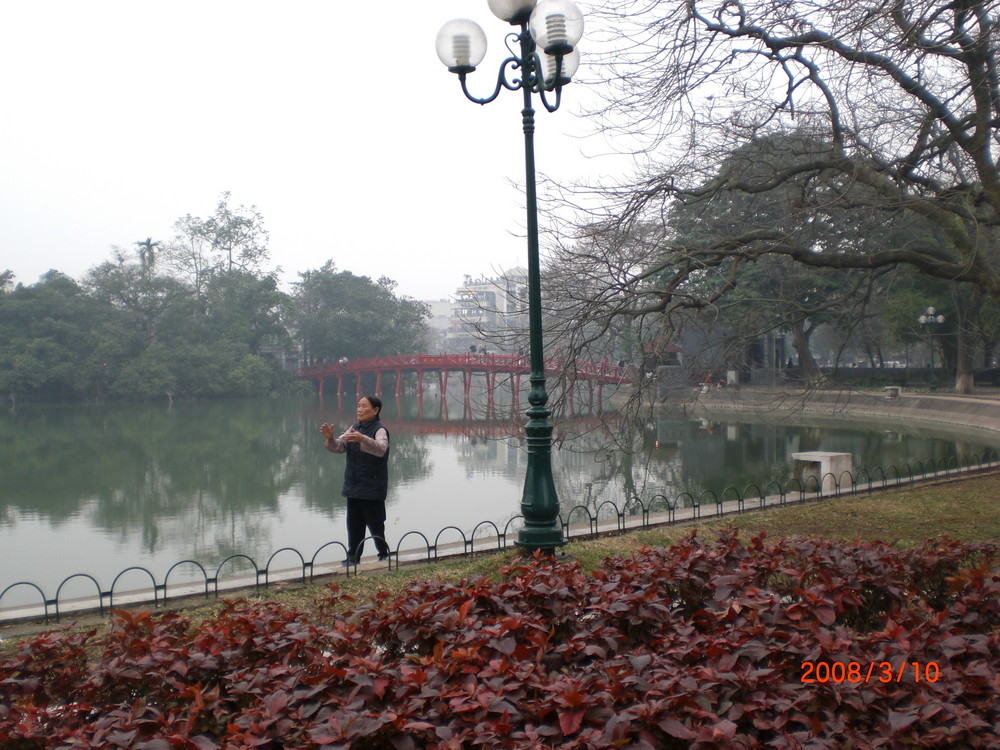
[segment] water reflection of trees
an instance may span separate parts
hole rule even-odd
[[[661,418],[648,423],[628,442],[620,435],[616,442],[626,450],[607,450],[605,437],[597,432],[575,436],[571,451],[560,451],[555,478],[564,513],[580,504],[602,519],[615,513],[609,502],[622,511],[635,495],[647,502],[658,493],[672,500],[686,493],[697,499],[708,490],[721,495],[730,486],[742,494],[749,486],[764,491],[773,481],[785,487],[792,477],[792,453],[818,450],[849,453],[855,456],[855,470],[877,466],[902,466],[930,460],[940,462],[955,456],[981,455],[989,446],[960,441],[872,429],[870,425],[762,423],[751,424],[721,419],[683,420]]]
[[[0,521],[10,528],[20,515],[40,518],[56,526],[79,515],[114,539],[136,541],[148,552],[168,547],[185,549],[207,561],[270,550],[269,522],[286,498],[294,498],[310,511],[331,517],[342,511],[343,458],[325,452],[318,428],[324,420],[345,427],[354,421],[354,397],[340,402],[266,400],[166,405],[25,406],[0,416]],[[565,512],[578,504],[607,515],[609,502],[621,510],[635,494],[647,501],[656,493],[674,498],[686,492],[698,497],[703,492],[788,482],[793,452],[816,450],[848,452],[858,457],[854,468],[909,464],[982,453],[987,446],[968,439],[958,441],[917,430],[893,432],[862,426],[775,423],[750,425],[719,418],[690,421],[657,418],[634,434],[625,434],[622,425],[606,415],[557,420],[553,452],[554,480]],[[401,486],[434,476],[425,435],[444,435],[455,448],[455,460],[468,475],[491,479],[523,475],[526,459],[520,424],[505,419],[464,422],[438,417],[417,419],[388,399],[385,421],[392,434],[392,480]],[[608,449],[610,442],[629,449]]]
[[[4,451],[0,464],[0,505],[59,523],[76,514],[85,513],[90,523],[114,539],[141,539],[141,548],[151,552],[177,536],[188,543],[204,538],[206,547],[222,547],[218,529],[241,527],[232,535],[243,548],[259,534],[248,517],[272,511],[296,479],[287,462],[294,446],[294,435],[278,426],[284,415],[270,402],[206,402],[172,406],[143,404],[78,407],[22,407],[14,418],[18,434],[13,451]]]

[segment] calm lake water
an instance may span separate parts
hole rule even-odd
[[[0,412],[0,591],[17,581],[32,581],[52,597],[61,580],[79,572],[94,576],[106,590],[118,573],[132,566],[146,566],[160,582],[170,566],[183,560],[199,560],[211,573],[222,560],[236,553],[248,555],[263,565],[276,550],[293,546],[308,558],[324,543],[345,540],[345,502],[340,493],[345,458],[324,451],[318,427],[325,420],[344,428],[353,421],[354,396],[345,396],[339,405],[336,398],[152,404],[76,405],[22,405]],[[676,495],[787,480],[793,451],[829,450],[853,453],[855,468],[977,454],[1000,443],[968,442],[925,430],[888,431],[873,427],[742,424],[734,418],[688,422],[667,418],[649,422],[640,433],[629,437],[634,453],[600,450],[616,426],[590,416],[558,424],[553,461],[556,484],[564,513],[579,503],[596,507],[609,499],[621,507],[634,492],[647,500],[654,494]],[[386,400],[382,418],[392,435],[387,531],[392,547],[405,532],[420,531],[432,541],[443,527],[456,526],[468,535],[483,520],[502,526],[518,513],[526,460],[515,421],[488,422],[465,413],[461,405],[443,415],[438,397],[426,394],[422,404],[413,396]],[[0,602],[2,609],[38,599],[27,587],[17,587]],[[91,593],[93,588],[81,583],[80,593]]]

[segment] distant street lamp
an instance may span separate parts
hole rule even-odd
[[[534,115],[532,95],[537,93],[547,111],[554,112],[560,106],[562,87],[569,83],[578,66],[579,55],[575,48],[582,35],[584,18],[578,7],[566,0],[488,0],[489,9],[500,19],[520,28],[520,33],[508,33],[506,45],[511,54],[501,63],[494,93],[484,98],[476,98],[467,89],[466,78],[484,60],[487,44],[485,34],[479,25],[469,19],[455,19],[444,25],[437,36],[437,54],[450,71],[458,75],[464,95],[475,103],[486,104],[495,100],[503,89],[523,92],[522,122],[523,126],[526,185],[528,260],[528,288],[531,383],[526,427],[528,463],[521,505],[524,524],[519,533],[517,545],[532,550],[552,551],[565,543],[559,516],[559,504],[551,468],[552,426],[545,383],[542,332],[537,206],[533,139]],[[553,92],[555,101],[550,102],[545,94]],[[512,47],[519,44],[519,53]]]
[[[936,391],[937,387],[935,360],[934,340],[933,337],[935,329],[944,323],[946,317],[942,314],[936,314],[935,307],[931,306],[927,308],[926,313],[920,315],[918,319],[919,324],[927,331],[930,350],[930,366],[929,387],[932,392]]]

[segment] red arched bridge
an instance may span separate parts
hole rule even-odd
[[[364,376],[374,377],[374,392],[381,395],[383,374],[390,373],[395,376],[395,395],[402,393],[403,374],[416,372],[417,394],[422,395],[424,376],[428,372],[437,374],[441,394],[446,392],[450,372],[458,372],[462,374],[465,396],[469,396],[473,374],[485,374],[488,396],[492,400],[498,374],[510,378],[516,401],[520,388],[521,377],[530,375],[530,365],[528,356],[487,353],[462,353],[457,354],[416,354],[389,356],[316,364],[300,369],[297,375],[300,379],[317,381],[319,394],[323,395],[325,382],[336,378],[336,393],[344,393],[344,379],[354,379],[357,396],[363,395],[362,380]],[[601,399],[603,386],[607,384],[620,384],[629,380],[629,369],[608,362],[576,361],[569,363],[563,360],[551,358],[545,361],[546,373],[565,373],[569,385],[582,381],[598,388],[598,403]]]

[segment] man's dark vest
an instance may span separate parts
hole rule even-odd
[[[362,451],[358,443],[347,443],[345,477],[342,493],[345,497],[370,500],[385,500],[387,495],[389,449],[382,458]],[[354,424],[354,430],[374,439],[378,429],[385,429],[380,420],[376,419],[366,424],[358,423]]]

